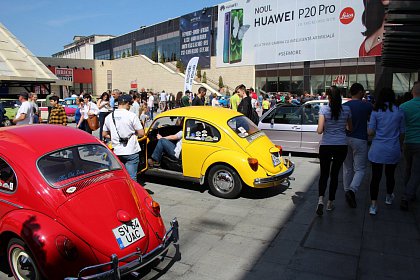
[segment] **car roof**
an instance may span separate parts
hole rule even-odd
[[[19,162],[24,162],[28,163],[36,160],[41,156],[53,151],[58,150],[62,148],[79,144],[98,144],[100,141],[93,136],[79,129],[65,126],[44,124],[34,124],[32,125],[28,125],[12,126],[0,128],[0,147],[1,153],[6,154],[10,152],[11,158],[19,159]]]
[[[201,118],[211,122],[221,124],[234,117],[241,116],[242,114],[238,112],[231,109],[221,107],[205,106],[187,106],[189,107],[184,107],[166,111],[158,115],[157,117],[168,117],[172,116],[176,117]]]

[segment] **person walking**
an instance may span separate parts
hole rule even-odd
[[[269,110],[270,106],[270,102],[268,101],[268,97],[266,96],[264,96],[262,103],[262,115],[263,115]]]
[[[240,103],[238,104],[237,111],[241,113],[247,117],[251,120],[252,118],[252,112],[253,108],[252,106],[251,99],[249,96],[249,92],[247,92],[246,87],[242,84],[238,85],[235,89],[236,94],[238,95],[240,99]]]
[[[77,128],[83,126],[84,129],[87,133],[92,134],[92,132],[91,127],[90,129],[87,119],[88,121],[89,116],[96,115],[100,114],[99,113],[99,109],[95,103],[91,101],[92,99],[90,94],[84,94],[83,97],[84,102],[83,107],[82,109],[81,107],[81,112],[82,116],[78,124],[77,123]]]
[[[342,105],[350,107],[352,118],[352,122],[353,128],[351,132],[347,132],[347,139],[348,149],[346,158],[343,165],[343,182],[346,201],[351,208],[356,208],[357,204],[355,195],[359,189],[365,174],[367,166],[368,143],[367,126],[368,121],[373,108],[371,103],[361,101],[365,93],[364,88],[360,83],[354,83],[350,88],[351,100]]]
[[[154,97],[152,92],[148,92],[148,94],[147,105],[149,114],[149,118],[152,122],[153,119],[154,105]]]
[[[48,120],[48,124],[54,124],[67,126],[67,116],[65,110],[61,104],[59,104],[59,97],[57,96],[51,96],[50,98],[50,102],[52,109]]]
[[[140,115],[140,107],[139,100],[140,102],[140,97],[135,91],[132,95],[133,101],[132,100],[132,105],[130,107],[130,111],[134,113],[139,119]]]
[[[241,98],[236,91],[235,91],[233,95],[231,97],[229,101],[230,101],[230,108],[235,111],[239,110],[238,109],[238,106],[241,100]]]
[[[217,94],[215,93],[214,92],[212,96],[213,96],[211,103],[212,106],[215,107],[220,107],[220,105]]]
[[[319,150],[320,167],[319,190],[319,198],[316,212],[319,216],[323,215],[324,201],[324,196],[327,188],[328,178],[330,177],[329,193],[329,197],[326,210],[331,212],[334,208],[333,201],[335,200],[335,196],[338,184],[338,178],[340,169],[347,155],[347,150],[346,127],[350,132],[352,129],[351,111],[349,106],[342,106],[342,100],[339,89],[335,86],[331,86],[327,93],[329,102],[328,105],[320,107],[318,124],[317,130],[318,134],[322,134]]]
[[[404,114],[402,110],[395,105],[395,94],[393,90],[389,88],[383,88],[379,93],[378,97],[373,110],[368,127],[368,134],[374,136],[371,147],[368,153],[368,157],[372,167],[372,174],[370,188],[371,205],[369,209],[369,214],[373,215],[377,215],[377,200],[379,191],[379,187],[383,171],[385,165],[385,170],[387,193],[385,200],[386,205],[392,205],[394,198],[394,193],[395,179],[394,175],[397,164],[400,160],[401,152],[401,138],[405,131]]]
[[[403,210],[408,210],[410,201],[415,199],[417,189],[420,184],[420,82],[416,82],[412,90],[413,99],[404,103],[399,107],[404,111],[406,131],[403,148],[404,153],[405,167],[404,186],[405,184],[404,193],[401,200],[400,208]]]
[[[190,101],[190,96],[189,96],[191,93],[188,89],[183,96],[181,98],[180,106],[183,107],[191,106]]]
[[[32,92],[30,92],[29,95],[29,100],[32,104],[34,112],[34,116],[33,123],[41,123],[42,121],[40,114],[40,112],[38,104],[37,105],[38,96],[36,93]]]
[[[137,181],[137,173],[139,161],[139,153],[141,149],[137,139],[144,136],[144,130],[138,117],[133,113],[129,111],[132,98],[130,95],[121,95],[118,100],[118,109],[115,110],[105,118],[105,122],[103,130],[103,135],[104,139],[110,139],[112,144],[113,150],[115,154],[125,166],[131,178],[135,181]]]
[[[201,86],[198,90],[198,92],[196,96],[193,100],[191,106],[204,106],[205,104],[205,98],[207,91],[207,89],[206,88]]]
[[[16,125],[33,124],[33,121],[34,111],[32,103],[28,101],[29,96],[27,92],[23,92],[19,94],[19,99],[18,99],[21,103],[21,104],[13,121]]]
[[[79,126],[79,123],[82,117],[82,111],[81,111],[84,106],[84,102],[83,98],[77,97],[75,99],[77,107],[75,113],[75,119],[76,127],[82,130],[85,130],[83,125]]]
[[[100,98],[98,99],[96,104],[99,109],[99,119],[100,127],[99,136],[101,141],[103,140],[102,135],[103,127],[105,119],[106,116],[110,113],[112,109],[110,103],[110,97],[108,93],[109,92],[103,92]]]

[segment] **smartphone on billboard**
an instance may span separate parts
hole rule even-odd
[[[223,62],[225,63],[229,63],[230,51],[230,32],[231,34],[230,27],[231,23],[230,22],[230,12],[226,12],[228,13],[225,13],[224,22],[224,37],[223,56]]]
[[[242,59],[242,40],[243,36],[241,34],[240,30],[243,25],[243,9],[233,9],[230,13],[230,53],[230,63],[236,63],[241,61]]]

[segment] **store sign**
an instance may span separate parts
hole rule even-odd
[[[73,69],[63,68],[55,68],[55,75],[56,75],[58,79],[68,81],[73,81]]]
[[[382,46],[381,40],[376,37],[372,38],[376,34],[373,26],[381,26],[384,19],[383,6],[383,1],[367,1],[366,9],[363,0],[286,0],[238,0],[224,3],[218,6],[217,46],[217,67],[280,63],[347,58],[380,55]],[[378,11],[378,4],[383,8]],[[379,23],[375,25],[372,21]]]
[[[335,77],[334,77],[332,81],[332,85],[334,86],[341,87],[347,87],[348,85],[347,75],[339,75]]]
[[[202,10],[196,12],[185,15],[180,18],[180,54],[180,58],[183,64],[187,65],[191,58],[195,57],[199,57],[200,65],[203,68],[210,68],[211,44],[211,27],[212,17],[210,13]]]

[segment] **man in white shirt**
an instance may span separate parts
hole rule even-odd
[[[160,94],[160,103],[159,105],[161,112],[165,111],[167,102],[167,93],[163,90]]]
[[[147,102],[147,104],[149,112],[149,119],[152,120],[153,120],[154,104],[154,97],[152,92],[149,92],[148,94],[149,96]]]
[[[177,133],[173,135],[170,135],[162,137],[159,133],[157,136],[158,142],[152,154],[150,159],[148,159],[148,163],[149,167],[159,167],[163,155],[166,154],[174,159],[179,159],[182,147],[182,137],[183,133],[182,130]],[[170,140],[177,140],[176,144]]]
[[[111,141],[114,152],[125,166],[131,178],[135,181],[137,181],[137,174],[139,159],[140,146],[137,139],[140,137],[144,136],[144,130],[138,117],[133,113],[129,111],[132,98],[130,95],[120,95],[118,99],[118,108],[108,115],[105,119],[103,130],[103,135],[104,139],[111,139]]]
[[[17,124],[15,125],[33,124],[34,110],[33,105],[32,103],[28,101],[29,96],[28,93],[24,92],[19,94],[19,100],[21,103],[21,105],[17,112],[15,119],[13,119],[13,123]]]

